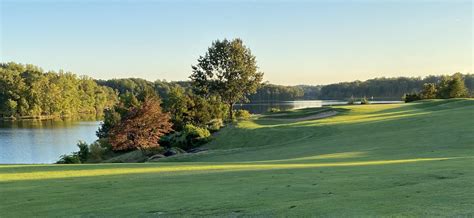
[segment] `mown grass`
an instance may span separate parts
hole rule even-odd
[[[334,110],[333,108],[329,107],[323,107],[319,108],[308,108],[293,110],[274,112],[269,112],[265,114],[264,118],[268,118],[289,119],[293,119],[306,117],[318,114],[320,113]]]
[[[342,112],[336,116],[324,119],[297,122],[267,119],[263,117],[248,121],[242,121],[235,126],[222,130],[214,141],[207,145],[211,151],[166,160],[167,162],[144,164],[49,165],[0,165],[0,217],[51,216],[178,216],[184,215],[199,216],[440,216],[474,216],[474,100],[456,99],[452,100],[436,100],[410,104],[388,105],[345,106],[334,107]]]

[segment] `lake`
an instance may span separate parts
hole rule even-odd
[[[49,120],[45,121],[31,120],[25,120],[21,121],[0,121],[0,164],[39,163],[53,163],[59,159],[60,155],[67,154],[78,150],[76,143],[80,140],[90,143],[97,139],[95,133],[99,126],[100,121],[79,121]]]

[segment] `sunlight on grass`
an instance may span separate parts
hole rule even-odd
[[[268,128],[287,126],[292,126],[309,125],[313,124],[318,125],[350,124],[368,122],[386,121],[388,120],[412,117],[433,113],[414,109],[398,111],[385,112],[383,111],[394,109],[401,109],[407,106],[406,104],[394,104],[390,105],[376,105],[354,106],[340,106],[334,108],[345,109],[349,112],[343,112],[331,117],[321,119],[298,121],[300,122],[287,122],[279,120],[266,119],[266,116],[259,117],[255,120],[245,121],[241,122],[236,126],[239,128],[249,129]],[[267,124],[260,124],[256,122],[259,120],[267,121]]]
[[[256,161],[252,161],[248,163],[259,163],[278,162],[296,161],[309,160],[329,159],[339,159],[356,158],[363,157],[367,156],[365,152],[341,152],[343,153],[326,154],[313,156],[296,158],[286,159],[274,160]]]
[[[104,176],[130,174],[153,173],[193,172],[197,172],[234,171],[268,170],[289,169],[319,168],[320,167],[336,167],[359,166],[381,165],[392,164],[398,164],[419,162],[448,160],[461,158],[463,157],[450,157],[446,158],[420,158],[412,159],[390,160],[369,161],[349,162],[328,163],[274,164],[236,164],[196,165],[166,166],[160,165],[150,168],[123,168],[103,169],[81,170],[46,171],[40,171],[24,173],[4,173],[0,174],[0,182],[14,181],[51,179],[83,177]]]

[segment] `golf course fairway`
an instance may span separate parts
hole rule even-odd
[[[51,216],[219,216],[328,216],[332,217],[351,216],[474,216],[474,100],[464,99],[434,100],[405,104],[367,105],[340,106],[321,109],[304,109],[270,115],[261,115],[222,129],[209,144],[205,145],[209,150],[203,152],[164,159],[156,163],[122,164],[43,165],[0,165],[0,217]],[[317,113],[328,113],[328,117],[316,117]]]

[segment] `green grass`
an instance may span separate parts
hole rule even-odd
[[[341,112],[336,116],[319,120],[297,122],[271,119],[264,117],[240,122],[235,126],[223,129],[214,141],[207,145],[209,152],[169,159],[164,162],[145,164],[51,165],[0,165],[0,217],[48,216],[178,216],[182,215],[199,216],[434,216],[474,216],[474,100],[456,99],[452,100],[436,100],[410,104],[349,106],[335,107]],[[308,109],[294,113],[313,113]]]
[[[322,107],[320,108],[309,108],[294,110],[283,111],[275,112],[271,112],[265,113],[265,118],[269,118],[288,119],[292,119],[301,118],[318,114],[322,112],[326,112],[329,111],[334,110],[333,108],[329,107]]]

